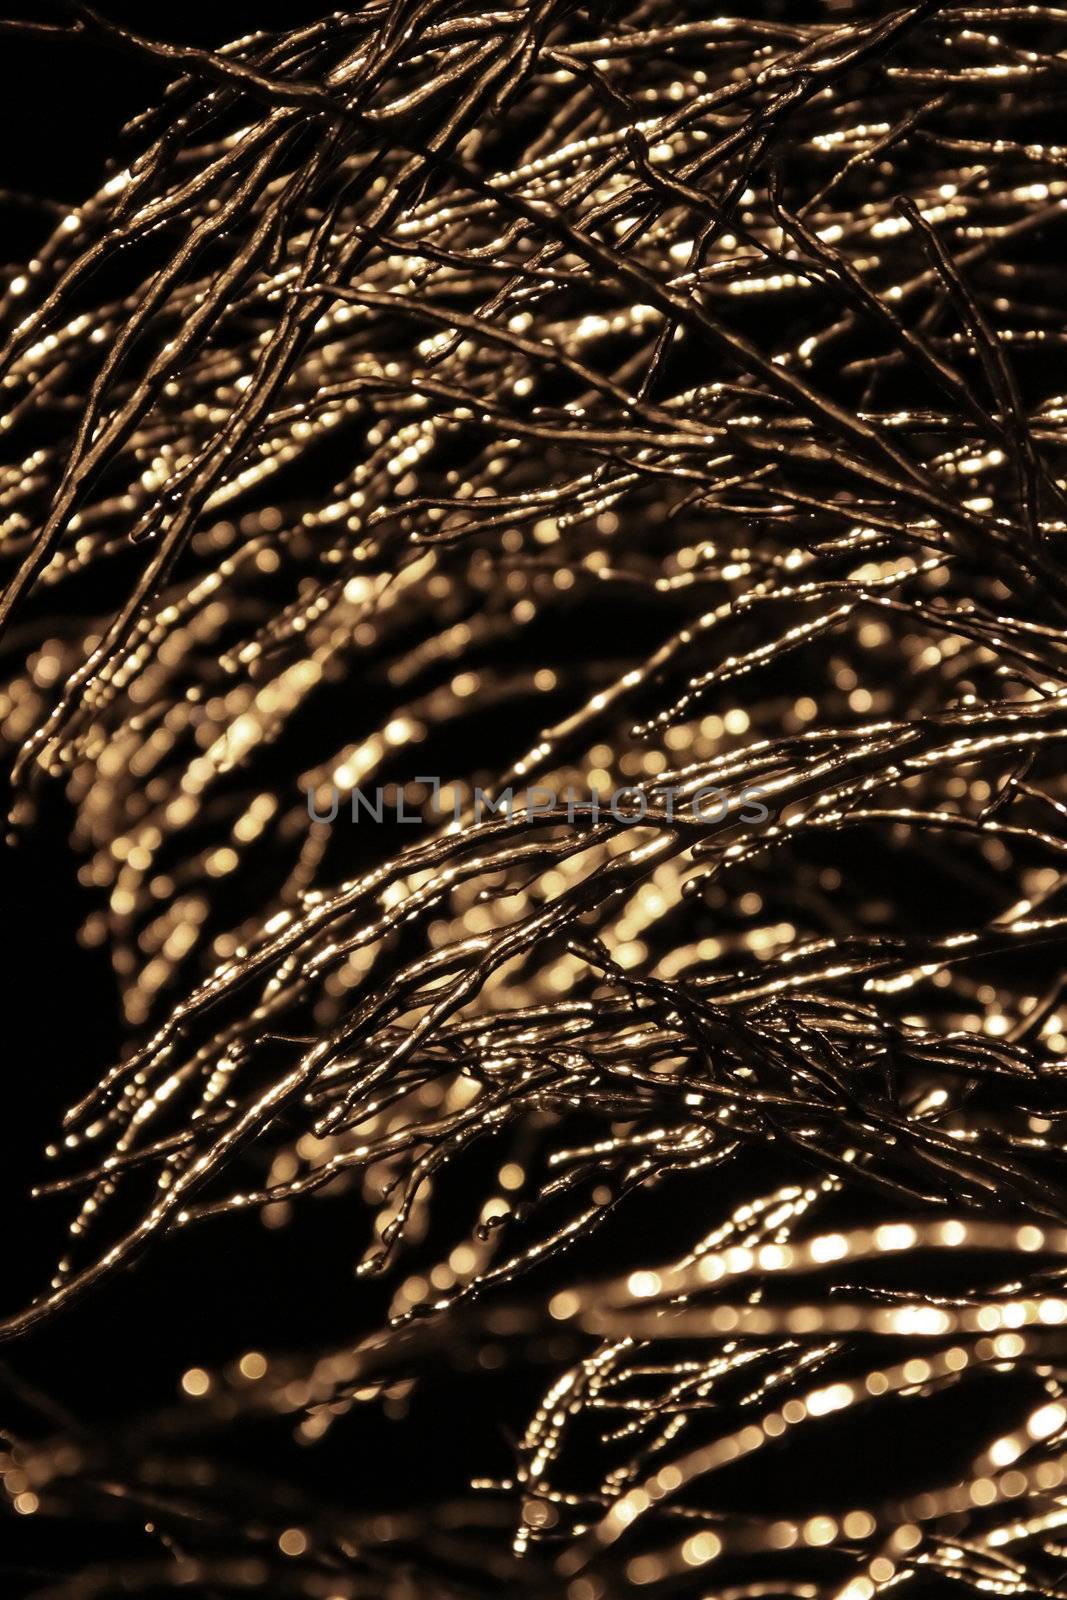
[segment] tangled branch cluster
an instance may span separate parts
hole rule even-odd
[[[1062,1595],[1067,1454],[1064,1144],[1067,678],[1063,350],[1064,23],[1055,7],[947,4],[712,19],[656,0],[604,11],[541,0],[492,12],[394,0],[206,51],[159,44],[78,5],[70,28],[174,69],[165,101],[126,131],[131,156],[8,282],[0,310],[0,549],[7,579],[3,734],[15,776],[14,830],[32,829],[41,788],[64,785],[92,910],[83,938],[108,949],[121,989],[129,1051],[69,1112],[50,1189],[73,1198],[69,1249],[38,1298],[0,1324],[14,1340],[167,1239],[240,1209],[282,1228],[326,1195],[372,1218],[360,1269],[390,1283],[386,1320],[303,1358],[269,1352],[187,1380],[183,1406],[101,1436],[18,1438],[5,1482],[17,1512],[77,1516],[103,1496],[147,1536],[143,1560],[81,1572],[46,1591],[66,1599],[186,1587],[317,1597],[678,1594],[859,1599],[937,1581],[1008,1594]],[[260,1417],[289,1418],[308,1444],[410,1394],[442,1364],[473,1392],[497,1369],[545,1379],[510,1473],[458,1487],[456,1499],[369,1515],[229,1466],[210,1441]],[[899,1404],[936,1416],[945,1392],[992,1385],[1010,1420],[965,1459],[935,1450],[907,1483],[855,1489],[801,1467],[787,1492],[743,1476],[745,1459],[803,1460],[809,1434],[846,1460]],[[463,819],[412,830],[316,820],[316,796],[378,783],[425,805],[429,771],[445,780]],[[540,784],[586,795],[630,785],[645,797],[632,818],[551,810],[474,819],[474,791]],[[772,816],[759,828],[666,805],[710,785],[758,788]],[[456,1170],[481,1187],[472,1214],[434,1200]],[[396,1410],[418,1450],[418,1410]]]

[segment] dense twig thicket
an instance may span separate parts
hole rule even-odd
[[[209,1251],[220,1211],[284,1227],[336,1197],[368,1222],[360,1271],[389,1278],[388,1317],[302,1357],[257,1351],[223,1372],[187,1372],[183,1405],[97,1437],[60,1432],[12,1441],[6,1485],[17,1512],[65,1517],[98,1503],[150,1530],[141,1554],[47,1588],[56,1599],[169,1591],[425,1599],[518,1592],[598,1600],[639,1592],[848,1598],[944,1582],[1004,1594],[1062,1595],[1067,1513],[1067,1197],[1063,1188],[1067,690],[1064,346],[1065,13],[1043,5],[759,6],[726,18],[655,0],[620,9],[537,0],[485,12],[445,0],[386,0],[209,52],[156,43],[79,4],[68,27],[174,70],[171,90],[125,134],[125,161],[8,282],[2,304],[3,733],[14,769],[14,830],[32,829],[41,790],[64,785],[92,911],[83,937],[108,949],[121,989],[129,1051],[69,1113],[51,1186],[72,1204],[69,1252],[0,1328],[12,1340],[186,1229]],[[399,1402],[444,1363],[470,1391],[499,1370],[542,1388],[507,1475],[459,1485],[440,1505],[412,1504],[397,1480],[375,1514],[235,1468],[221,1438],[264,1416],[312,1444],[385,1402],[417,1452],[426,1419]],[[891,1481],[855,1469],[900,1414],[933,1446]],[[380,786],[425,816],[419,828],[330,816],[330,797]],[[996,1417],[969,1455],[938,1431],[949,1389]],[[765,822],[683,804],[711,787],[761,792]],[[512,789],[530,806],[496,816],[474,802]],[[626,786],[621,812],[591,801]]]

